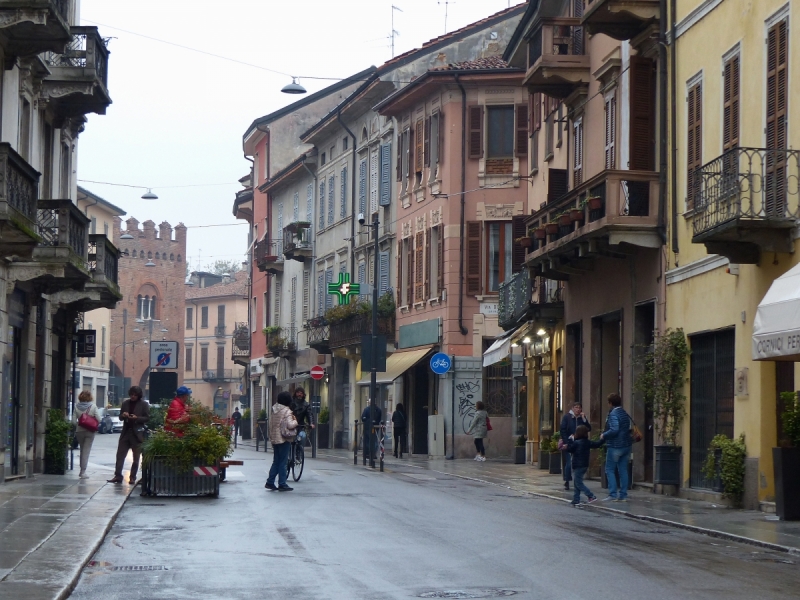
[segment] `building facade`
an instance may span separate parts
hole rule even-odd
[[[104,114],[111,102],[107,87],[109,52],[96,27],[80,27],[80,2],[68,0],[48,3],[4,3],[0,8],[0,56],[4,65],[0,102],[0,252],[4,259],[0,265],[0,382],[3,400],[0,404],[0,481],[34,474],[43,468],[45,426],[48,409],[66,411],[71,401],[70,364],[73,359],[73,336],[84,312],[101,307],[113,307],[119,297],[116,279],[117,251],[106,235],[89,233],[90,219],[77,208],[76,171],[79,133],[83,131],[88,113]]]
[[[158,226],[151,220],[145,221],[140,229],[138,220],[132,217],[125,220],[126,228],[121,230],[121,219],[115,218],[113,236],[122,253],[119,265],[119,284],[123,297],[111,314],[110,345],[110,359],[113,378],[114,404],[118,404],[127,397],[130,385],[138,385],[144,390],[146,399],[156,402],[162,398],[149,399],[150,355],[149,344],[154,340],[184,342],[184,313],[186,266],[186,226],[179,224],[173,229],[169,223],[163,222]],[[177,368],[179,386],[183,380],[184,370]]]
[[[183,384],[193,389],[192,398],[213,410],[219,417],[228,418],[234,409],[242,406],[240,400],[247,390],[246,368],[234,363],[235,346],[238,333],[247,328],[248,286],[248,273],[242,270],[233,274],[217,275],[201,272],[193,272],[185,289],[185,317],[182,353],[183,359],[179,366],[183,373]]]

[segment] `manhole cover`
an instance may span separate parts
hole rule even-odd
[[[422,593],[417,597],[424,598],[468,599],[477,598],[506,597],[516,595],[517,591],[505,589],[478,589],[474,590],[450,590],[430,591]]]
[[[169,570],[168,566],[157,565],[134,565],[132,566],[115,566],[110,568],[111,571],[124,571],[128,572],[149,571],[162,571]]]

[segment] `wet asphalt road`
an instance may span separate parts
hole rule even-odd
[[[291,493],[268,492],[263,486],[272,456],[240,449],[235,457],[245,459],[245,466],[232,468],[219,498],[141,498],[136,489],[70,598],[77,600],[102,599],[245,599],[288,598],[340,599],[517,597],[534,599],[645,598],[649,600],[686,598],[745,599],[797,598],[800,587],[800,558],[570,506],[490,485],[405,466],[383,474],[337,459],[306,460],[306,471]]]

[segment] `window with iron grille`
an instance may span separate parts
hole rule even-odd
[[[483,400],[486,410],[490,417],[503,417],[512,415],[514,396],[513,391],[512,362],[511,355],[494,364],[483,368]],[[495,340],[483,340],[484,353]]]

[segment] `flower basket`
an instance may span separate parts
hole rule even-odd
[[[571,222],[582,222],[584,219],[584,210],[576,208],[570,210],[569,215]]]
[[[597,210],[602,208],[604,202],[601,197],[591,197],[586,200],[588,206],[590,210]]]
[[[522,237],[520,238],[519,239],[519,243],[521,247],[526,248],[531,248],[533,245],[533,239],[530,237]]]
[[[550,235],[554,235],[558,233],[558,230],[559,226],[557,222],[550,222],[545,225],[545,228],[546,234]]]
[[[560,215],[559,214],[558,221],[559,226],[569,226],[571,223],[571,219],[569,213],[564,213]]]
[[[546,239],[546,237],[547,233],[545,227],[541,227],[534,230],[534,238],[537,239],[541,240]]]

